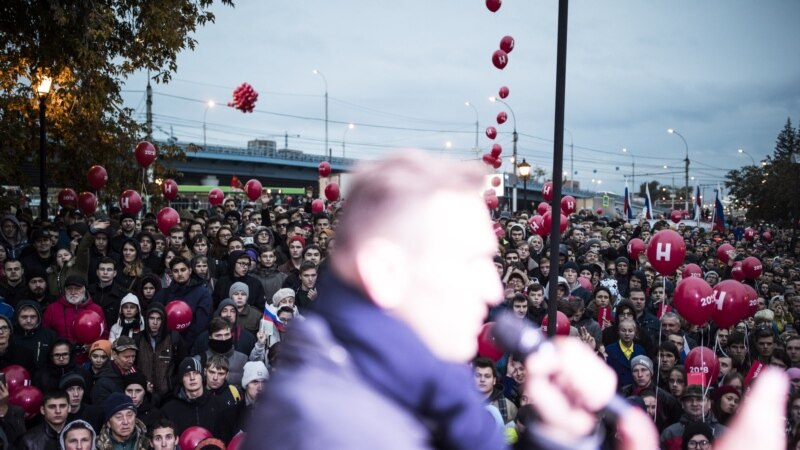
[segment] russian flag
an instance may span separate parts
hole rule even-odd
[[[724,211],[723,206],[719,198],[719,189],[715,189],[715,197],[714,224],[713,226],[714,228],[724,232],[725,228],[724,215]]]
[[[263,320],[273,323],[276,328],[280,331],[284,331],[284,324],[277,316],[269,307],[270,306],[265,306],[263,316]]]
[[[649,220],[653,218],[652,209],[652,204],[649,191],[649,187],[646,183],[645,185],[646,191],[645,203],[643,213],[644,211],[644,218]]]
[[[630,198],[627,184],[627,182],[625,186],[624,197],[623,211],[628,221],[634,219],[632,211]]]
[[[700,187],[699,184],[696,188],[694,211],[694,220],[699,224],[701,217],[701,212],[702,204],[700,191]]]

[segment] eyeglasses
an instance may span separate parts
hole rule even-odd
[[[56,359],[66,359],[69,357],[69,353],[55,353],[51,356]]]
[[[236,265],[241,266],[246,266],[244,267],[250,266],[250,262],[248,261],[238,261],[237,260]]]
[[[10,327],[6,326],[0,326],[0,333],[5,334],[10,332]]]
[[[698,449],[696,448],[704,449],[709,448],[710,444],[710,441],[706,440],[696,441],[691,440],[687,442],[687,447],[691,449]]]

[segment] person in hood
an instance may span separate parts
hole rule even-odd
[[[119,336],[127,336],[132,338],[144,329],[144,320],[141,314],[139,300],[135,294],[129,293],[121,300],[119,311],[119,316],[117,322],[111,327],[109,339],[113,344]]]
[[[242,382],[242,387],[244,391],[244,402],[240,404],[241,410],[238,415],[238,419],[241,426],[240,428],[245,431],[252,415],[255,403],[261,395],[265,385],[269,377],[269,373],[264,363],[260,361],[251,361],[245,364]]]
[[[214,317],[220,317],[228,321],[231,326],[231,333],[233,341],[234,349],[248,356],[256,344],[256,337],[250,332],[242,327],[238,322],[239,316],[234,301],[230,299],[223,300],[215,311]],[[190,350],[190,354],[197,355],[206,351],[209,347],[209,333],[206,331],[199,334]],[[242,283],[236,283],[238,284],[247,287]]]
[[[17,345],[12,335],[12,321],[4,315],[0,315],[0,370],[10,365],[14,364],[23,366],[30,373],[34,373],[36,366],[36,362],[32,354],[22,347]]]
[[[27,296],[27,285],[25,277],[25,270],[22,263],[18,260],[14,259],[6,259],[3,263],[5,277],[0,280],[0,297],[8,304],[12,307],[16,306],[16,303]]]
[[[85,386],[90,386],[91,376],[83,368],[76,364],[73,345],[65,338],[57,338],[51,346],[46,366],[36,371],[32,378],[33,385],[39,388],[42,392],[46,392],[58,389],[60,381],[66,374],[72,372],[80,374],[83,377]]]
[[[96,434],[92,425],[85,421],[81,420],[75,420],[67,423],[64,427],[59,435],[60,446],[61,450],[94,450],[96,447]]]
[[[577,297],[583,300],[585,304],[591,302],[592,292],[582,286],[578,280],[579,270],[579,266],[573,261],[568,261],[563,266],[563,270],[562,274],[569,288],[569,295]]]
[[[82,420],[91,424],[92,428],[99,429],[103,423],[103,411],[99,406],[87,404],[88,392],[86,382],[84,378],[80,373],[74,372],[69,372],[63,376],[59,382],[59,389],[67,392],[69,399],[69,413],[67,418],[67,422],[71,422],[75,420]]]
[[[153,386],[153,393],[157,395],[162,399],[173,391],[178,364],[187,354],[184,341],[177,331],[168,330],[166,324],[166,315],[164,306],[159,303],[152,303],[146,312],[146,325],[144,331],[136,337],[136,342],[139,349],[136,362],[137,371],[141,372]]]
[[[249,274],[251,263],[250,257],[245,251],[237,250],[230,253],[228,260],[228,274],[219,278],[214,291],[214,307],[218,306],[219,302],[228,297],[232,285],[237,282],[241,282],[247,285],[249,289],[248,301],[258,309],[263,309],[266,300],[261,282],[255,277]]]
[[[43,326],[54,330],[58,336],[63,337],[73,343],[77,342],[75,323],[80,312],[86,310],[91,310],[104,317],[102,308],[95,304],[87,292],[86,285],[86,279],[78,275],[71,275],[65,282],[65,293],[54,303],[48,306],[44,313]],[[107,325],[103,323],[101,338],[106,339],[108,336]],[[87,358],[83,354],[84,358],[77,358],[83,363]]]
[[[158,276],[154,273],[145,273],[138,281],[133,291],[136,295],[140,302],[140,306],[143,311],[146,311],[150,306],[157,293],[162,289],[162,285]]]
[[[189,305],[193,312],[192,323],[181,334],[187,347],[191,345],[199,334],[207,328],[211,315],[212,296],[205,286],[192,276],[192,271],[188,261],[182,257],[176,256],[169,263],[172,279],[172,284],[158,292],[153,301],[165,305],[173,300],[180,299]]]
[[[146,426],[136,417],[137,411],[131,398],[124,394],[116,392],[108,396],[103,403],[103,408],[106,421],[97,438],[96,450],[116,450],[120,449],[141,450],[149,450],[150,442],[146,432]]]
[[[27,238],[23,232],[18,219],[13,215],[9,214],[4,216],[0,220],[0,244],[6,249],[7,257],[11,259],[17,259],[21,257],[22,252],[28,245]]]
[[[14,332],[13,337],[15,345],[20,347],[32,354],[37,369],[45,366],[47,362],[47,358],[51,346],[56,337],[55,332],[48,328],[42,327],[42,313],[40,304],[32,300],[23,300],[18,303],[14,316]]]

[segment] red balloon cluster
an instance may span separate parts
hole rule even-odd
[[[513,37],[507,35],[502,38],[500,42],[500,48],[494,52],[492,56],[492,60],[493,64],[496,68],[501,70],[505,68],[508,63],[508,55],[514,48],[515,42]]]
[[[153,144],[147,141],[143,141],[138,143],[135,149],[135,156],[137,161],[140,166],[144,169],[148,168],[155,160],[157,156],[156,149]]]
[[[74,324],[75,337],[78,343],[87,345],[92,343],[99,339],[105,332],[105,319],[99,314],[92,310],[81,310],[78,314]]]
[[[64,188],[59,192],[58,197],[58,201],[59,205],[63,208],[73,208],[76,206],[78,198],[77,193],[72,189],[68,188]]]
[[[482,161],[488,165],[492,166],[493,168],[498,169],[502,166],[502,161],[501,157],[502,151],[502,147],[498,144],[494,144],[492,147],[490,152],[482,156]],[[493,127],[489,127],[493,129]]]
[[[679,266],[683,263],[686,253],[686,246],[682,237],[676,232],[672,230],[662,230],[653,235],[649,242],[646,251],[648,260],[659,274],[666,276],[675,272]]]
[[[13,395],[18,390],[30,383],[31,379],[29,372],[23,367],[19,365],[13,364],[5,367],[2,371],[5,375],[6,380],[6,384],[10,394]]]
[[[103,188],[106,184],[108,180],[108,176],[107,172],[103,166],[97,165],[93,165],[89,170],[87,174],[88,181],[90,185],[94,190],[98,190]]]
[[[176,181],[172,179],[165,179],[161,186],[163,197],[169,201],[175,200],[173,199],[177,197],[179,191],[179,187]]]
[[[529,219],[528,223],[530,231],[542,237],[546,236],[548,232],[544,225],[544,220],[543,216],[539,215],[534,215]]]
[[[142,199],[140,195],[137,191],[130,189],[123,191],[119,198],[119,206],[123,213],[133,214],[137,214],[141,211],[142,207]]]
[[[311,207],[312,213],[318,213],[323,212],[325,208],[325,204],[324,200],[320,199],[316,199],[312,201]]]
[[[252,113],[256,102],[258,98],[258,94],[249,83],[243,83],[235,89],[233,93],[233,101],[228,103],[227,106],[235,108],[246,113]]]
[[[487,189],[484,193],[484,200],[486,204],[489,209],[496,209],[499,205],[499,200],[496,195],[495,189]]]
[[[11,404],[19,407],[24,411],[26,420],[32,419],[39,414],[42,403],[43,394],[39,389],[33,386],[23,386],[9,396],[8,401]]]
[[[188,328],[192,321],[193,317],[192,311],[188,304],[182,300],[172,300],[165,306],[165,310],[167,318],[167,328],[176,331],[182,331]]]
[[[543,225],[548,234],[552,226],[552,211],[550,210],[543,215]],[[568,225],[568,218],[564,214],[560,214],[559,227],[559,232],[563,234],[566,230]]]
[[[174,226],[180,224],[180,218],[178,212],[174,209],[170,207],[164,207],[158,212],[157,217],[157,225],[162,234],[167,235],[169,234],[169,230]]]
[[[78,207],[84,214],[89,215],[93,214],[96,210],[97,206],[97,199],[94,193],[90,192],[82,192],[78,197]]]
[[[551,207],[547,202],[543,201],[538,204],[537,208],[537,212],[541,215],[551,210]]]
[[[716,305],[713,295],[713,291],[711,287],[704,279],[696,277],[684,277],[678,284],[675,289],[674,296],[674,304],[679,313],[689,322],[699,326],[704,324],[712,318]]]
[[[213,188],[215,189],[210,190],[208,196],[210,206],[217,206],[222,204],[224,200],[224,194],[222,190],[218,188]]]
[[[251,179],[245,184],[244,189],[245,193],[250,200],[254,201],[260,197],[262,193],[262,186],[261,182],[256,179]]]
[[[753,256],[749,256],[743,260],[741,266],[743,274],[746,279],[754,280],[758,278],[761,274],[763,269],[761,261],[757,257]]]
[[[712,318],[720,327],[727,328],[748,317],[749,311],[749,304],[747,293],[742,284],[737,281],[728,279],[721,282],[714,286],[713,291],[713,295],[716,306],[713,313]]]
[[[733,279],[739,282],[743,281],[746,277],[743,270],[741,261],[738,261],[733,264],[731,271],[731,275]]]

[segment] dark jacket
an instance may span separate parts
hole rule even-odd
[[[656,388],[657,409],[656,414],[656,425],[659,432],[661,432],[666,428],[680,419],[682,412],[682,406],[679,400],[674,397],[670,392],[660,388]],[[634,385],[626,385],[619,393],[626,398],[634,395],[638,396],[642,389],[635,389]],[[646,389],[653,389],[653,384],[651,380],[651,384]]]
[[[126,288],[114,280],[109,286],[103,287],[98,284],[93,284],[89,286],[88,290],[93,300],[103,311],[107,324],[116,324],[119,316],[120,303],[122,298],[130,292]]]
[[[60,446],[58,433],[45,423],[44,422],[27,431],[26,433],[21,436],[16,447],[20,450],[60,450]]]
[[[245,253],[242,251],[233,251],[228,258],[228,271],[227,275],[220,277],[215,287],[213,298],[214,302],[213,304],[215,309],[222,300],[229,297],[229,292],[230,288],[234,283],[239,282],[245,283],[249,287],[248,303],[263,311],[265,300],[265,296],[262,284],[255,276],[248,274],[242,277],[237,277],[234,273],[236,261]]]
[[[113,392],[124,392],[123,379],[123,375],[110,358],[101,368],[95,376],[94,385],[91,392],[92,404],[98,405],[102,405],[104,400]]]
[[[77,373],[83,377],[87,392],[91,389],[92,383],[92,379],[88,372],[84,369],[76,364],[74,347],[69,341],[64,338],[58,338],[53,343],[47,355],[47,361],[45,366],[36,371],[32,378],[33,385],[37,387],[44,393],[58,389],[61,377],[70,372]],[[70,355],[69,362],[65,365],[58,366],[53,363],[52,353],[54,348],[63,344],[68,345]]]
[[[258,267],[252,274],[262,285],[267,305],[272,302],[272,298],[276,292],[280,289],[287,276],[286,274],[277,270],[277,268],[269,269]],[[263,304],[260,309],[263,310]]]
[[[177,331],[169,331],[166,326],[166,316],[163,305],[154,302],[148,309],[144,317],[146,322],[151,313],[156,312],[162,316],[160,331],[155,338],[151,338],[147,330],[139,334],[136,338],[138,349],[136,364],[137,370],[143,374],[154,386],[154,392],[163,398],[174,390],[176,383],[176,368],[178,364],[187,354],[184,342]]]
[[[83,403],[77,413],[69,413],[67,419],[67,423],[77,420],[82,420],[88,423],[96,430],[100,430],[105,423],[103,411],[100,406],[90,405]],[[84,397],[88,396],[85,392]]]
[[[13,322],[14,326],[14,333],[13,335],[14,345],[22,348],[31,353],[35,360],[37,368],[43,367],[47,362],[51,344],[55,340],[56,336],[54,331],[48,328],[42,327],[43,317],[40,303],[30,300],[22,300],[16,308]],[[18,316],[21,310],[26,307],[32,307],[38,316],[38,323],[34,329],[29,331],[23,330],[19,325]]]
[[[18,302],[27,297],[28,286],[24,275],[19,284],[15,286],[11,286],[6,278],[0,279],[0,297],[4,298],[6,303],[15,308]]]
[[[9,443],[16,443],[26,431],[25,424],[24,412],[20,407],[9,404],[7,412],[0,420],[0,427],[5,435]]]
[[[236,320],[232,327],[232,336],[235,350],[249,356],[257,341],[256,337],[251,333],[240,326],[238,322],[239,317],[237,313]],[[199,334],[190,350],[190,355],[198,355],[208,350],[208,344],[209,334],[207,330]],[[234,302],[229,299],[224,299],[216,309],[214,313],[214,317],[220,317],[220,312],[225,305],[235,306]]]
[[[212,301],[211,294],[206,287],[201,284],[196,278],[192,277],[186,284],[179,284],[174,282],[167,287],[159,291],[152,301],[167,305],[170,301],[178,299],[186,302],[193,312],[193,316],[192,323],[181,334],[187,347],[191,346],[198,334],[207,329],[211,316]]]
[[[634,342],[634,347],[630,359],[626,357],[621,348],[619,341],[606,346],[607,359],[606,362],[617,374],[618,382],[618,389],[633,383],[633,379],[631,365],[631,360],[635,357],[641,355],[645,355],[645,351],[642,346]]]
[[[161,410],[163,415],[174,422],[176,426],[176,435],[180,435],[186,429],[193,426],[199,426],[207,429],[216,437],[226,442],[232,438],[235,432],[235,418],[228,414],[222,414],[228,408],[221,400],[213,396],[206,390],[200,397],[193,399],[188,399],[182,387],[181,387],[176,397],[165,404]]]
[[[35,373],[36,363],[32,353],[31,353],[22,347],[17,345],[11,336],[5,352],[0,353],[0,370],[10,365],[19,365],[25,368],[31,374]]]

